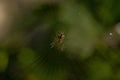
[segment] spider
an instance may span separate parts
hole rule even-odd
[[[53,41],[50,45],[51,45],[51,48],[55,47],[55,45],[59,45],[60,46],[62,51],[63,51],[63,49],[64,43],[63,45],[64,39],[65,37],[64,32],[59,32]]]

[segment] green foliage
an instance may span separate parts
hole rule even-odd
[[[4,72],[6,69],[8,65],[8,53],[7,55],[6,51],[0,51],[0,72]]]
[[[67,1],[55,3],[51,3],[40,4],[31,9],[26,9],[22,14],[19,19],[15,21],[13,26],[13,30],[7,40],[8,43],[4,42],[4,40],[2,46],[4,46],[5,50],[0,50],[0,72],[2,75],[2,79],[0,76],[0,80],[120,80],[120,68],[119,70],[120,63],[120,59],[119,61],[120,55],[119,47],[120,41],[120,35],[118,31],[116,31],[116,27],[115,25],[119,23],[120,17],[119,12],[120,1],[114,0],[77,0],[73,0]],[[58,47],[50,48],[50,45],[56,35],[56,33],[61,31],[65,33],[64,48],[62,52]],[[112,35],[108,34],[112,32]]]

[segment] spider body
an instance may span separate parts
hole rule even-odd
[[[51,48],[52,48],[56,45],[58,45],[62,48],[60,49],[63,50],[63,45],[64,39],[65,37],[64,32],[59,32],[61,33],[58,33],[54,40],[51,44]]]
[[[57,43],[61,43],[59,44],[63,43],[65,35],[64,36],[64,32],[60,32],[57,37],[58,37],[58,41],[60,42]]]

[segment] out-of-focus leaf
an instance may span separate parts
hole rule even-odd
[[[3,72],[6,68],[8,64],[8,54],[4,51],[0,51],[0,72]]]
[[[23,67],[28,66],[26,68],[32,65],[32,62],[33,64],[35,60],[36,62],[36,59],[35,52],[28,48],[26,48],[22,50],[21,51],[19,54],[18,59],[22,66],[25,66]]]
[[[90,61],[89,65],[88,63],[89,69],[88,67],[89,70],[88,71],[89,75],[88,80],[109,80],[112,74],[112,70],[111,65],[105,62],[100,60],[101,59],[95,59],[94,61]]]
[[[81,58],[85,58],[91,55],[93,49],[96,42],[98,38],[98,35],[100,31],[99,29],[99,25],[94,19],[91,15],[88,10],[84,4],[79,5],[72,3],[68,3],[70,2],[63,4],[61,8],[60,19],[61,20],[66,23],[69,27],[68,32],[66,36],[66,38],[67,38],[65,42],[66,46],[66,47],[69,53],[70,52],[75,53],[81,56],[83,57]]]

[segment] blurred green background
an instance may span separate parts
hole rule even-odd
[[[120,25],[119,21],[120,21],[120,0],[10,0],[12,1],[7,0],[3,1],[1,0],[0,3],[0,45],[0,80],[120,80]],[[63,52],[59,49],[57,45],[53,48],[50,48],[50,45],[56,36],[56,33],[61,32],[61,31],[65,33],[64,46]]]

